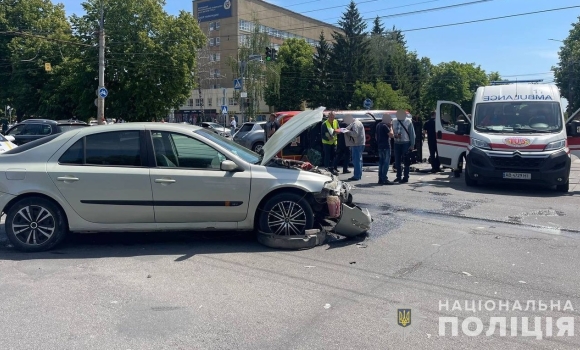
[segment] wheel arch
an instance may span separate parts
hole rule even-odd
[[[263,207],[268,200],[275,196],[279,194],[286,193],[290,193],[305,197],[310,203],[311,193],[303,189],[295,187],[280,187],[282,188],[277,188],[273,190],[263,197],[259,203],[257,207],[256,211],[254,215],[254,228],[258,228],[258,222]]]
[[[1,210],[5,214],[19,201],[24,199],[37,197],[42,198],[49,201],[57,207],[61,212],[65,221],[66,228],[69,228],[68,218],[65,210],[62,205],[51,197],[47,195],[40,193],[30,192],[28,193],[24,193],[17,196],[8,202],[6,206]]]

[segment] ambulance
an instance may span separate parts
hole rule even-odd
[[[541,184],[555,187],[559,192],[568,192],[571,163],[571,155],[580,156],[580,109],[565,120],[564,112],[558,88],[553,84],[545,84],[538,80],[522,82],[492,82],[490,86],[479,87],[475,93],[472,113],[467,115],[458,104],[448,101],[438,101],[436,112],[436,133],[439,158],[442,166],[453,169],[456,178],[464,171],[466,186],[475,186],[482,182],[527,183]]]

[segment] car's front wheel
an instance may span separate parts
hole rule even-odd
[[[258,222],[260,232],[270,234],[285,236],[291,236],[304,235],[306,230],[312,229],[314,225],[314,220],[312,208],[308,202],[304,197],[294,193],[282,193],[274,196],[267,201],[261,209],[260,216]]]
[[[38,197],[30,197],[22,199],[14,204],[8,211],[6,215],[5,225],[7,237],[15,248],[22,251],[35,252],[49,250],[59,243],[64,237],[68,230],[65,216],[61,209],[49,200]]]
[[[260,153],[260,152],[262,149],[264,144],[262,142],[259,142],[255,143],[252,147],[252,151],[256,153]]]

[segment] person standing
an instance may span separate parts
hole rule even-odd
[[[408,159],[408,152],[414,148],[415,140],[414,130],[411,119],[407,117],[406,111],[402,110],[398,110],[396,114],[397,120],[393,122],[394,136],[395,167],[397,171],[395,182],[404,183],[408,182],[410,166],[410,163]],[[404,171],[402,168],[402,161],[404,165]]]
[[[388,114],[384,114],[381,122],[377,124],[375,133],[376,137],[379,155],[379,163],[378,184],[383,185],[392,185],[392,182],[388,180],[388,170],[390,162],[391,157],[391,153],[390,140],[394,136],[392,130],[392,117]]]
[[[267,142],[274,133],[278,130],[280,126],[276,120],[276,116],[273,112],[269,117],[269,121],[266,124],[266,129],[264,134],[265,136],[265,142]]]
[[[352,154],[352,160],[354,168],[354,172],[352,177],[347,180],[358,181],[362,179],[362,173],[363,159],[362,154],[364,150],[366,140],[364,126],[358,119],[354,119],[351,114],[344,117],[344,122],[348,125],[345,129],[345,142],[346,146],[350,147]],[[342,132],[338,128],[336,132]]]
[[[233,136],[235,132],[237,124],[235,118],[233,117],[231,117],[230,126],[231,135]]]
[[[413,117],[413,126],[415,134],[416,139],[415,142],[415,147],[417,151],[417,162],[421,164],[423,157],[422,158],[423,136],[423,124],[422,119],[420,116],[416,115],[414,116]]]
[[[335,171],[338,172],[337,166],[342,164],[343,170],[343,174],[348,174],[352,172],[348,169],[350,161],[350,149],[346,146],[345,135],[344,133],[338,133],[337,138],[338,138],[338,142],[337,146],[336,155],[333,166]],[[346,128],[348,125],[343,122],[339,124],[340,128]]]
[[[430,163],[432,168],[431,173],[441,172],[440,164],[438,155],[436,133],[436,113],[434,110],[431,114],[431,118],[425,123],[423,128],[425,133],[427,137],[428,145],[430,156],[429,155]]]
[[[335,118],[335,114],[332,110],[328,116],[327,120],[321,124],[321,131],[323,148],[324,158],[324,167],[329,171],[335,175],[338,175],[338,172],[333,169],[334,165],[334,161],[336,150],[338,140],[336,131],[338,130],[338,122]]]

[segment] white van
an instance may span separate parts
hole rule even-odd
[[[436,112],[437,145],[440,161],[443,166],[453,169],[457,178],[465,167],[465,181],[468,186],[475,186],[481,181],[489,181],[539,183],[556,187],[558,191],[567,192],[569,188],[569,178],[571,162],[570,153],[580,157],[580,109],[565,122],[559,90],[554,84],[542,84],[535,82],[495,82],[490,86],[479,87],[475,95],[471,117],[464,112],[457,103],[446,101],[438,101]]]

